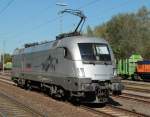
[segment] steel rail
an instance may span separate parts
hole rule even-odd
[[[105,105],[107,106],[103,108],[94,108],[87,106],[83,106],[83,105],[79,107],[83,109],[91,112],[98,115],[108,117],[122,117],[127,116],[138,117],[136,116],[143,117],[150,117],[150,116],[140,113],[139,113],[125,109],[118,107],[108,104],[109,105]]]
[[[129,90],[134,91],[146,93],[150,93],[150,90],[148,89],[138,88],[140,87],[135,87],[125,86],[125,90]]]
[[[11,105],[15,105],[16,108],[16,105],[19,109],[24,111],[30,115],[34,115],[36,117],[43,117],[45,116],[41,113],[35,110],[28,105],[26,104],[24,104],[19,101],[13,97],[8,95],[9,94],[3,93],[5,92],[0,91],[0,98],[4,98],[5,100],[9,100],[7,101],[13,104]],[[8,102],[8,107],[10,105]]]

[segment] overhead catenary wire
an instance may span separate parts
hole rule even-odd
[[[44,26],[48,24],[52,23],[58,20],[59,20],[60,17],[59,16],[52,19],[42,23],[38,25],[31,28],[30,27],[30,31],[29,32],[31,32],[35,30],[39,29]],[[110,10],[105,10],[103,11],[108,12],[112,10],[121,6],[123,6],[132,1],[130,0],[127,1],[120,4],[115,5],[112,7],[108,9]],[[100,0],[94,0],[92,1],[91,1],[85,5],[78,7],[78,9],[83,9],[93,4],[99,2],[97,1],[102,1]],[[28,32],[22,32],[20,33],[19,33],[15,35],[12,36],[12,38],[15,38],[23,34],[29,33]]]
[[[58,16],[54,18],[40,24],[29,29],[31,30],[29,32],[31,32],[40,28],[46,25],[54,22],[59,20],[60,17]],[[84,5],[79,7],[80,8],[76,8],[79,9],[85,8],[93,4],[99,2],[97,1],[102,1],[100,0],[95,0],[91,1]],[[27,32],[21,32],[12,36],[11,37],[11,38],[15,38],[23,34],[29,33]],[[63,17],[65,15],[64,13]],[[47,8],[48,8],[48,7],[47,6]]]
[[[33,29],[39,28],[42,27],[43,24],[43,26],[47,24],[52,23],[58,20],[60,17],[56,17],[43,23],[37,26],[32,28]],[[78,8],[76,9],[81,9],[86,7],[99,1],[102,1],[100,0],[95,0],[93,1],[92,1],[83,6],[81,6]],[[63,15],[64,15],[64,14],[63,13]]]
[[[15,0],[10,0],[0,11],[0,15],[2,15],[2,14],[14,1]],[[3,41],[3,73],[4,71],[4,66],[5,56],[4,58],[5,54],[4,50],[5,46],[5,41]]]
[[[42,9],[38,12],[38,16],[37,14],[30,17],[28,17],[28,19],[31,18],[32,19],[36,19],[39,15],[40,14],[44,12],[53,6],[51,5],[53,4],[49,5],[43,9]],[[34,29],[33,30],[36,28],[40,28],[42,24],[43,25],[44,25],[50,21],[55,20],[56,22],[56,18],[55,18],[51,20],[46,21],[48,22],[43,22],[43,23],[36,26],[30,29]],[[0,32],[0,36],[6,37],[4,36],[10,34],[10,32]],[[23,22],[25,25],[26,25],[28,21],[27,20]],[[16,36],[14,35],[10,37],[12,37],[12,38]],[[23,33],[22,32],[20,33],[19,34],[19,35]],[[11,2],[11,4],[12,4],[12,3]],[[57,16],[57,18],[58,18],[58,17]],[[22,25],[22,27],[23,27],[23,26]],[[18,35],[18,34],[17,33],[17,35]]]
[[[104,13],[108,12],[112,11],[112,10],[126,5],[133,1],[134,0],[127,0],[127,1],[117,4],[116,4],[108,9],[103,9],[99,12],[106,12]],[[93,14],[89,17],[94,17],[96,19],[104,18],[105,17],[101,17],[98,15],[99,16],[94,16],[94,14]],[[71,25],[67,26],[67,27],[71,27],[69,26]],[[93,2],[94,2],[94,1],[93,0]]]
[[[125,6],[134,1],[137,1],[135,0],[128,0],[119,4],[117,4],[113,6],[106,10],[107,9],[102,9],[101,12],[105,12],[106,13],[110,12],[115,9],[119,8],[123,6]],[[106,17],[104,16],[98,16],[97,19],[104,19]],[[146,0],[142,0],[139,2],[143,3],[144,1],[147,2]],[[92,17],[97,17],[95,16],[91,15],[93,16],[89,16]]]
[[[0,11],[0,15],[11,5],[14,1],[15,0],[10,0]]]
[[[100,1],[102,0],[94,0],[90,2],[88,2],[88,3],[84,5],[79,7],[78,9],[82,9],[87,7]]]
[[[32,29],[36,30],[37,28],[41,28],[43,26],[47,24],[52,23],[58,20],[60,17],[56,17],[43,23],[39,25],[32,28]],[[83,9],[93,4],[99,2],[97,1],[102,1],[100,0],[93,0],[95,1],[91,1],[85,5],[81,6],[78,8],[76,9]],[[129,0],[125,2],[120,4],[115,5],[111,8],[110,9],[109,11],[117,7],[123,6],[124,5],[132,1],[130,0]],[[108,11],[108,10],[107,9],[107,11]]]
[[[54,4],[51,4],[49,5],[48,6],[44,8],[39,11],[38,12],[38,13],[33,15],[29,17],[26,18],[29,19],[33,19],[31,20],[35,19],[39,17],[42,17],[38,14],[42,14],[50,8],[54,7],[52,5]],[[26,24],[27,21],[23,22]]]
[[[103,9],[99,12],[106,12],[104,13],[109,12],[110,12],[114,9],[127,5],[131,2],[135,1],[133,0],[127,0],[127,1],[117,4],[116,4],[108,9],[106,10],[107,9]],[[96,20],[96,17],[99,19],[102,18],[104,18],[104,16],[100,17],[99,15],[97,16],[94,16],[96,15],[93,16],[93,13],[90,17],[94,17],[95,17]]]
[[[58,17],[56,17],[53,19],[47,21],[36,26],[31,28],[29,32],[33,32],[32,31],[39,29],[44,26],[50,23],[52,23],[58,20],[59,19],[59,15]],[[28,33],[28,32],[22,32],[20,33],[19,33],[15,35],[12,36],[12,38],[16,38],[18,36]]]

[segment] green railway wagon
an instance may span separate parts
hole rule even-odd
[[[125,78],[130,78],[128,77],[133,78],[134,74],[136,70],[136,68],[137,62],[143,60],[142,56],[138,54],[134,54],[127,59],[121,59],[117,60],[117,74],[122,77]]]

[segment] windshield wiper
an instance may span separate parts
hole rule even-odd
[[[93,62],[89,61],[89,64],[91,64],[95,65],[95,62]]]
[[[105,63],[103,64],[108,65],[108,62],[106,61],[103,62]]]
[[[83,63],[87,64],[91,64],[95,65],[96,63],[93,61],[83,61]]]
[[[107,65],[111,65],[113,63],[110,61],[104,61],[104,64]]]

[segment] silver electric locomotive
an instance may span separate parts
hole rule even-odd
[[[107,102],[110,92],[110,90],[117,91],[121,91],[121,85],[115,77],[116,72],[114,55],[110,46],[104,39],[92,37],[87,37],[79,35],[80,34],[75,32],[73,33],[61,35],[57,40],[51,42],[27,44],[26,43],[25,48],[15,50],[13,56],[13,60],[12,77],[13,81],[17,83],[20,86],[30,89],[35,86],[47,91],[50,95],[61,98],[66,98],[73,99],[84,102],[103,103]]]

